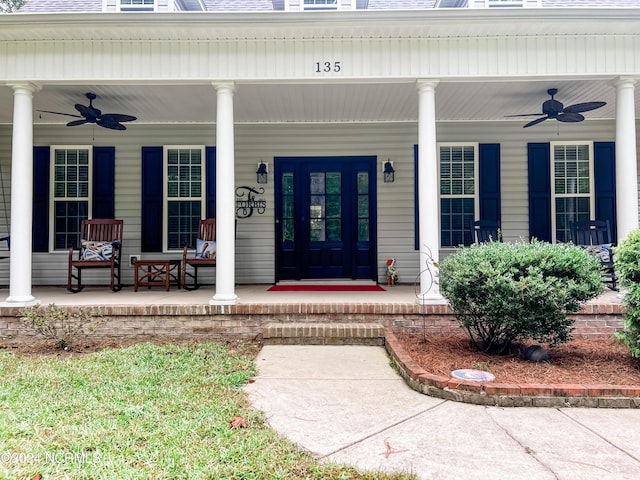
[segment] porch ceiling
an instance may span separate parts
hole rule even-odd
[[[340,122],[416,122],[418,117],[417,92],[414,82],[394,83],[337,83],[325,82],[315,84],[293,83],[284,84],[254,83],[239,83],[234,98],[234,116],[237,123]],[[591,101],[607,101],[605,107],[584,114],[587,119],[613,119],[615,115],[615,90],[613,78],[593,80],[567,80],[460,82],[443,82],[436,88],[436,117],[438,121],[510,121],[524,124],[535,117],[505,118],[506,115],[541,112],[541,104],[549,98],[546,92],[550,88],[558,88],[556,99],[567,105]],[[138,116],[138,124],[185,123],[214,123],[216,115],[216,91],[211,85],[48,85],[34,94],[34,109],[54,111],[75,114],[74,103],[88,104],[84,93],[93,92],[99,96],[93,103],[105,113],[123,113]],[[13,112],[13,93],[11,87],[0,88],[0,124],[11,124]],[[34,111],[34,124],[64,124],[73,118]],[[636,112],[640,112],[640,95],[636,95]]]

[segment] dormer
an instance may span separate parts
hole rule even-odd
[[[103,0],[103,11],[136,12],[180,11],[207,11],[203,0]]]
[[[534,7],[540,7],[542,2],[539,0],[438,0],[435,5],[435,8],[511,8]]]
[[[333,11],[356,10],[367,9],[368,0],[273,0],[273,9],[281,11]]]

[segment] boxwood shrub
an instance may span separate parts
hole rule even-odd
[[[632,357],[640,360],[640,230],[634,230],[621,242],[619,246],[614,248],[614,259],[616,271],[620,280],[620,284],[625,293],[623,300],[624,312],[624,328],[615,335],[626,345]]]
[[[484,352],[500,354],[509,352],[516,341],[522,342],[529,339],[553,345],[570,341],[574,323],[566,315],[579,311],[581,303],[598,296],[603,290],[599,260],[582,249],[570,244],[551,244],[534,240],[530,243],[522,242],[510,243],[490,242],[459,249],[441,262],[439,275],[442,294],[449,302],[455,316],[475,344]]]

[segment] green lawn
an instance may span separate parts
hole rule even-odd
[[[39,356],[21,356],[0,352],[0,477],[4,479],[30,479],[41,473],[44,479],[276,479],[280,478],[375,479],[410,479],[411,475],[386,475],[358,471],[350,467],[322,464],[270,430],[261,413],[250,408],[241,387],[256,373],[251,356],[217,343],[175,345],[140,344],[129,347],[67,357]],[[229,428],[233,416],[243,417],[247,428]]]

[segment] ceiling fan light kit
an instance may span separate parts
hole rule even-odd
[[[558,93],[558,89],[552,88],[546,91],[552,98],[545,101],[542,106],[542,113],[537,113],[513,115],[509,115],[506,117],[518,117],[537,116],[541,117],[531,121],[523,126],[524,129],[538,124],[548,119],[554,119],[561,122],[572,123],[582,122],[585,118],[581,113],[597,109],[605,105],[606,102],[596,101],[598,102],[588,102],[571,105],[566,107],[559,101],[553,97]]]
[[[88,92],[85,95],[89,101],[89,105],[75,104],[75,109],[81,114],[79,115],[52,111],[38,110],[38,112],[48,113],[79,118],[78,120],[69,121],[66,125],[71,127],[91,123],[106,128],[116,130],[127,130],[123,123],[137,120],[137,117],[123,114],[111,114],[113,113],[104,114],[98,109],[93,106],[93,101],[97,98],[96,94]]]

